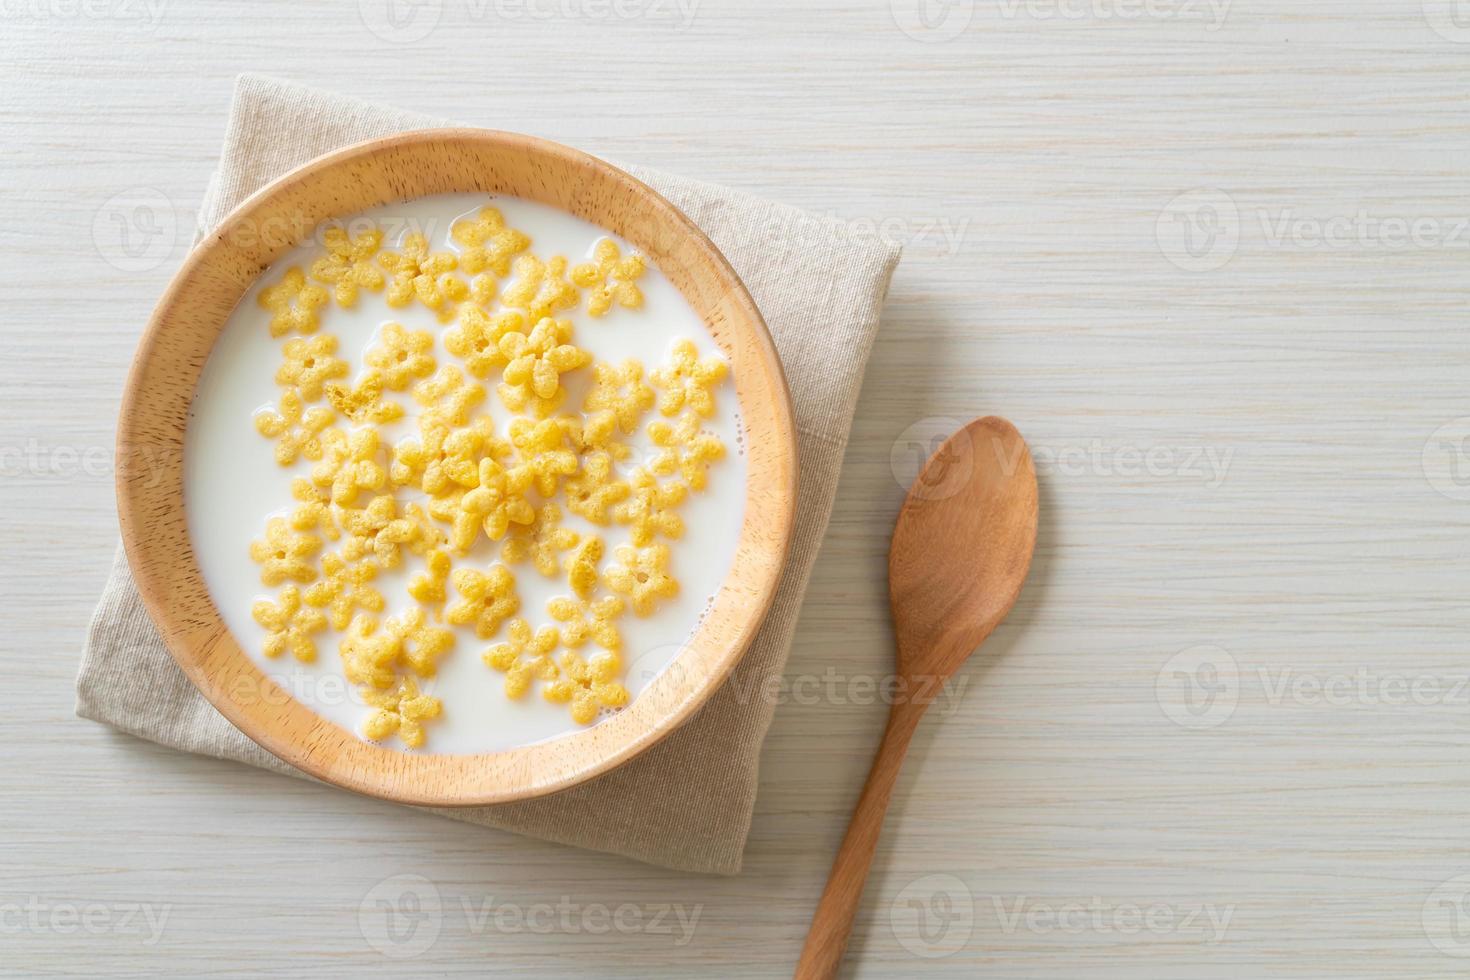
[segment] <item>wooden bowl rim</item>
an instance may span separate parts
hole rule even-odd
[[[794,412],[784,371],[765,321],[739,276],[705,233],[669,201],[630,174],[592,155],[545,139],[498,130],[454,127],[415,130],[367,140],[326,153],[276,178],[244,199],[192,248],[155,307],[137,347],[123,393],[118,423],[115,484],[123,545],[141,597],[170,654],[198,691],[236,728],[275,757],[318,779],[366,795],[407,804],[452,807],[486,805],[534,798],[564,790],[616,768],[657,744],[703,707],[744,656],[773,605],[794,536],[798,483]],[[725,652],[675,705],[632,734],[620,732],[613,749],[549,778],[542,778],[516,759],[553,745],[574,753],[614,719],[639,716],[638,705],[673,672],[666,669],[628,707],[607,721],[551,739],[496,752],[461,754],[408,753],[368,743],[290,697],[236,644],[206,587],[190,540],[184,553],[171,556],[201,588],[209,613],[207,622],[190,624],[179,620],[162,564],[149,560],[161,542],[144,533],[151,496],[136,478],[142,465],[158,471],[158,457],[140,460],[138,450],[158,447],[158,432],[148,432],[143,413],[159,398],[146,385],[150,364],[159,352],[169,320],[187,307],[189,285],[226,250],[226,235],[303,184],[362,160],[434,144],[465,144],[528,156],[589,172],[630,195],[716,272],[721,299],[735,311],[732,330],[754,346],[765,377],[756,383],[768,389],[771,432],[750,434],[751,419],[764,416],[739,400],[748,445],[761,436],[780,435],[773,463],[771,497],[781,509],[775,519],[776,545],[757,594],[742,601],[745,618]],[[313,747],[254,724],[250,710],[233,700],[205,662],[223,655],[267,695],[274,694],[313,717],[312,735],[324,726],[361,747],[393,757],[382,762],[390,769],[422,769],[430,774],[392,780],[334,764],[337,756],[320,757]],[[519,775],[510,785],[441,792],[427,787],[443,760],[474,760]],[[182,453],[188,422],[186,410],[169,429],[164,451],[165,482],[179,483],[170,520],[182,522],[188,539],[182,484]],[[748,546],[752,473],[748,472],[738,560]],[[298,238],[272,250],[250,281],[302,240]],[[201,360],[184,386],[191,405],[204,364]],[[227,310],[208,341],[211,352],[230,314]],[[461,190],[537,198],[508,191],[488,191],[464,185]],[[724,597],[736,567],[734,563],[716,596]],[[695,652],[687,640],[674,664]],[[379,202],[414,200],[425,192]]]

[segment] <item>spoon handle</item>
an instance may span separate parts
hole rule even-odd
[[[881,743],[814,916],[795,974],[796,980],[826,980],[836,975],[852,927],[892,793],[911,739],[924,713],[926,703],[906,701],[893,704]]]

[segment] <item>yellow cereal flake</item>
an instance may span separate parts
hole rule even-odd
[[[609,523],[609,509],[629,496],[630,488],[626,482],[615,477],[611,460],[607,453],[594,453],[583,458],[581,472],[564,483],[568,509],[596,525],[605,526]]]
[[[717,436],[703,431],[698,416],[687,412],[676,425],[658,419],[648,424],[649,437],[660,450],[650,461],[648,468],[655,474],[665,477],[679,476],[690,489],[701,492],[708,484],[708,465],[723,458],[726,451],[723,443]]]
[[[638,361],[629,359],[616,366],[603,362],[593,364],[593,384],[584,401],[583,408],[589,414],[611,413],[623,435],[630,434],[636,430],[644,414],[656,403],[655,392],[643,380],[643,365]]]
[[[321,538],[314,534],[304,533],[293,529],[285,518],[275,517],[267,522],[264,538],[253,541],[250,547],[250,556],[261,568],[260,579],[265,586],[274,587],[288,581],[309,585],[317,576],[314,559],[322,544]]]
[[[380,613],[386,605],[383,596],[372,584],[380,570],[378,564],[371,560],[354,562],[337,553],[326,553],[322,559],[322,578],[305,592],[305,601],[313,607],[326,610],[333,628],[340,631],[346,629],[357,609]]]
[[[468,425],[471,410],[485,399],[486,393],[482,386],[466,380],[462,371],[454,365],[443,365],[436,374],[415,386],[413,393],[415,400],[424,407],[423,422],[451,427]]]
[[[335,514],[330,504],[330,491],[316,486],[307,477],[298,477],[292,480],[291,488],[292,496],[298,503],[289,516],[289,523],[292,529],[299,532],[314,532],[329,540],[338,540],[340,533]]]
[[[518,699],[526,693],[533,678],[549,680],[557,676],[557,668],[549,657],[561,641],[557,627],[543,626],[533,632],[530,626],[524,619],[516,618],[509,622],[507,641],[490,647],[482,656],[486,665],[505,673],[505,692],[511,699]]]
[[[373,261],[381,245],[383,234],[375,228],[364,231],[354,238],[341,226],[331,226],[324,232],[323,243],[328,252],[311,266],[311,279],[333,286],[333,294],[336,301],[342,308],[350,308],[356,305],[360,288],[376,292],[384,287],[384,277]]]
[[[503,382],[497,389],[504,404],[513,411],[527,410],[538,417],[547,415],[558,407],[566,394],[561,382],[561,375],[584,366],[592,360],[589,353],[571,344],[572,330],[570,321],[547,318],[540,319],[529,335],[511,331],[500,338],[499,345],[507,360],[503,373]]]
[[[657,402],[658,410],[666,416],[674,416],[687,406],[700,417],[707,418],[714,413],[713,388],[723,380],[728,371],[728,366],[724,360],[714,355],[699,358],[697,349],[692,341],[683,338],[673,345],[669,363],[651,372],[650,381],[660,392]]]
[[[320,488],[330,488],[330,502],[342,508],[353,505],[361,491],[374,491],[382,489],[386,482],[386,473],[379,461],[380,443],[377,430],[369,428],[354,431],[349,435],[337,429],[327,430],[331,439],[326,442],[323,460],[313,468],[311,478],[314,485]]]
[[[630,698],[628,691],[617,679],[621,666],[621,660],[614,652],[600,650],[585,661],[576,651],[564,651],[559,661],[561,677],[544,688],[543,695],[549,702],[570,704],[571,716],[576,723],[586,725],[594,721],[602,708],[616,709],[625,706]]]
[[[299,337],[288,340],[282,347],[284,361],[275,374],[275,382],[285,388],[294,389],[301,398],[308,401],[319,399],[327,382],[347,377],[349,373],[349,364],[335,356],[338,345],[338,339],[332,334],[321,334],[308,338]]]
[[[459,263],[452,252],[431,252],[426,237],[417,231],[406,236],[399,252],[385,252],[379,256],[379,263],[393,275],[387,287],[386,298],[389,307],[404,308],[416,299],[446,322],[454,314],[453,302],[469,298],[469,287],[452,274]]]
[[[386,373],[376,368],[368,368],[359,377],[355,385],[350,386],[334,383],[326,385],[325,391],[328,402],[339,412],[354,423],[380,425],[402,418],[404,410],[401,404],[386,400],[384,390],[388,387]]]
[[[588,314],[595,317],[604,316],[615,303],[629,309],[639,309],[643,303],[643,295],[636,282],[646,271],[645,259],[636,253],[623,257],[617,244],[607,237],[597,242],[594,248],[593,261],[577,265],[571,272],[571,279],[577,285],[588,291]]]
[[[614,552],[615,562],[605,570],[604,579],[609,589],[627,598],[635,614],[641,617],[651,615],[660,599],[671,599],[678,594],[678,582],[668,574],[669,548],[663,542],[640,548],[630,545],[620,545]]]
[[[610,594],[594,601],[563,596],[548,600],[547,611],[560,625],[562,642],[568,649],[577,649],[585,645],[589,640],[610,651],[617,651],[621,646],[621,638],[615,623],[627,608],[624,599]]]
[[[620,439],[620,432],[614,412],[604,410],[591,413],[583,417],[565,416],[557,418],[558,425],[565,431],[567,440],[576,453],[581,456],[597,453],[601,453],[618,460],[625,460],[632,455],[632,449]]]
[[[304,335],[315,333],[320,325],[319,310],[330,300],[324,288],[309,283],[305,274],[299,267],[292,266],[279,282],[262,290],[258,297],[258,304],[272,314],[268,325],[272,338],[279,338],[294,331]]]
[[[414,382],[428,377],[435,369],[435,360],[432,353],[435,338],[428,332],[407,330],[400,323],[390,322],[383,327],[378,344],[364,355],[365,363],[380,372],[384,386],[395,391],[405,391]]]
[[[363,734],[374,741],[386,740],[396,734],[406,747],[420,748],[426,739],[423,723],[441,716],[443,703],[437,698],[420,693],[416,683],[412,678],[403,678],[395,689],[388,691],[368,691],[364,697],[375,710],[364,723]]]
[[[454,646],[455,636],[451,630],[429,625],[426,611],[420,607],[416,607],[397,617],[390,617],[385,624],[385,629],[398,638],[400,645],[400,657],[403,665],[421,677],[429,678],[436,674],[438,660]]]
[[[578,455],[568,447],[566,428],[559,419],[545,419],[537,422],[524,418],[515,418],[509,425],[510,442],[517,451],[523,464],[533,477],[536,488],[544,496],[549,498],[555,496],[562,480],[576,473],[579,467]]]
[[[518,310],[501,311],[491,316],[477,305],[466,303],[459,307],[456,324],[444,334],[445,350],[463,361],[472,376],[483,379],[487,378],[494,369],[504,367],[508,362],[508,355],[500,346],[501,338],[510,333],[525,333],[525,317]]]
[[[556,577],[560,572],[560,553],[577,545],[581,539],[578,533],[562,525],[562,511],[555,503],[547,502],[537,511],[535,520],[531,524],[513,526],[501,549],[501,559],[509,564],[515,564],[530,559],[533,565],[544,577]]]
[[[488,639],[494,635],[503,621],[519,611],[520,601],[515,589],[515,578],[505,566],[496,564],[485,573],[475,569],[460,568],[453,571],[451,579],[461,598],[446,608],[445,620],[452,625],[473,625],[480,639]]]
[[[547,263],[532,255],[526,254],[517,258],[512,266],[516,278],[502,291],[501,302],[507,307],[524,311],[529,322],[535,323],[558,312],[576,307],[579,300],[578,289],[565,279],[568,263],[564,257],[554,257]]]
[[[446,588],[452,568],[450,556],[443,550],[437,548],[426,553],[426,570],[415,573],[410,580],[407,589],[409,595],[424,606],[439,610],[447,599]]]
[[[648,471],[640,467],[631,474],[628,481],[631,489],[630,498],[613,509],[614,520],[629,526],[631,542],[638,547],[648,546],[660,535],[671,540],[682,538],[685,524],[675,511],[683,502],[687,494],[687,488],[681,483],[662,484]]]
[[[392,689],[397,679],[396,665],[401,652],[401,639],[397,634],[379,629],[378,619],[365,613],[354,616],[338,645],[346,679],[357,686],[381,690]]]
[[[598,564],[603,558],[605,547],[602,540],[595,536],[589,536],[577,544],[565,561],[568,574],[568,585],[581,599],[587,599],[595,591],[598,581]]]
[[[261,411],[255,418],[255,427],[262,436],[277,439],[274,457],[280,466],[290,466],[300,457],[310,460],[320,460],[324,452],[323,435],[335,419],[335,412],[320,405],[306,410],[301,397],[295,389],[284,391],[278,409]]]
[[[528,236],[506,225],[501,211],[491,206],[486,206],[473,218],[461,218],[451,226],[451,236],[454,241],[464,247],[460,253],[459,264],[463,271],[473,275],[488,272],[503,278],[510,273],[512,258],[528,249],[531,243]]]
[[[535,510],[525,496],[531,484],[531,472],[524,467],[518,466],[507,469],[493,459],[486,458],[479,461],[478,486],[465,492],[455,500],[443,499],[431,502],[430,513],[453,524],[448,538],[452,550],[462,555],[472,547],[481,529],[490,540],[498,541],[505,537],[511,524],[529,525],[535,518]]]
[[[314,635],[326,629],[328,620],[319,612],[303,605],[301,592],[296,585],[287,585],[281,592],[277,603],[266,600],[257,601],[252,608],[252,618],[267,631],[262,652],[273,660],[289,650],[298,662],[309,663],[316,660],[317,650]]]
[[[366,507],[359,509],[343,509],[340,515],[341,527],[350,535],[343,546],[343,555],[351,562],[371,556],[384,568],[396,568],[402,561],[401,547],[412,544],[419,532],[418,526],[406,516],[399,516],[397,503],[394,497],[384,494],[373,498]]]

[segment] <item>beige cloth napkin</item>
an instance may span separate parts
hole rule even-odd
[[[803,594],[829,518],[851,417],[899,249],[878,241],[859,241],[838,222],[711,185],[636,167],[625,167],[679,207],[708,234],[741,275],[768,322],[789,380],[799,434],[800,495],[794,541],[779,593],[761,630],[733,677],[692,720],[641,756],[605,775],[547,798],[489,807],[435,811],[448,817],[684,870],[737,873],[754,806],[759,752],[775,706],[757,693],[784,668]],[[302,776],[237,731],[192,687],[166,651],[140,599],[121,548],[88,634],[78,680],[77,714],[171,747]],[[265,77],[245,75],[238,82],[220,164],[201,209],[200,228],[210,228],[243,199],[275,177],[325,152],[388,133],[445,124],[440,120],[362,103]]]

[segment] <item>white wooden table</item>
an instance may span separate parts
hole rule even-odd
[[[1042,464],[1044,521],[1032,580],[1012,618],[967,672],[963,699],[931,714],[905,772],[846,967],[859,977],[1431,977],[1464,975],[1470,950],[1470,561],[1470,335],[1470,7],[1401,0],[950,0],[921,12],[907,0],[795,5],[704,0],[443,0],[387,17],[383,3],[0,0],[0,344],[0,491],[7,678],[0,701],[0,972],[203,976],[269,968],[338,976],[393,971],[513,976],[773,976],[788,972],[882,724],[882,705],[857,703],[890,663],[883,556],[906,462],[933,432],[977,414],[1005,413],[1030,437]],[[456,824],[239,766],[178,755],[74,719],[71,686],[84,628],[116,541],[109,449],[119,392],[139,329],[183,249],[222,134],[233,75],[261,70],[375,99],[532,133],[852,218],[854,234],[886,234],[908,243],[863,393],[832,527],[815,574],[790,667],[794,693],[771,731],[745,874],[698,878]],[[162,196],[164,220],[121,235],[138,192]]]

